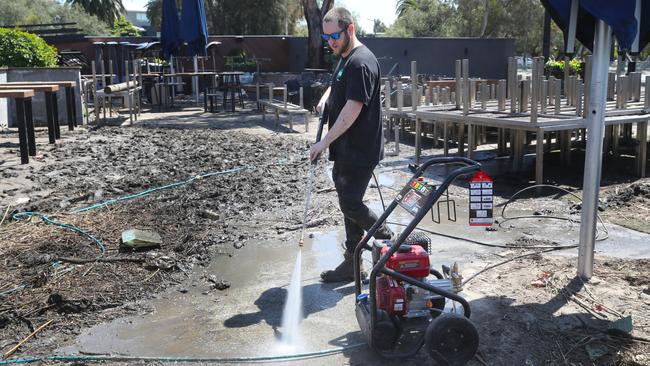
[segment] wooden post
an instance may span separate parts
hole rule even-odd
[[[547,80],[543,80],[541,86],[541,94],[540,98],[541,104],[541,113],[546,115],[547,111],[548,95],[548,91],[549,81]]]
[[[570,106],[569,101],[570,103],[568,96],[568,88],[570,72],[570,61],[568,57],[569,56],[565,56],[564,63],[564,94],[567,99],[566,101],[568,106],[569,104]]]
[[[646,76],[645,79],[645,99],[643,104],[643,108],[644,108],[646,112],[650,113],[650,76]]]
[[[531,81],[532,88],[530,109],[531,107],[531,122],[536,124],[538,115],[538,95],[539,91],[538,84],[540,80],[538,79],[539,58],[533,56],[532,63],[532,74]]]
[[[522,94],[520,106],[520,111],[523,112],[528,112],[529,101],[529,97],[531,89],[531,80],[526,80],[522,81]]]
[[[283,88],[283,98],[284,108],[287,108],[288,100],[288,88],[286,84],[285,84]]]
[[[411,61],[411,97],[412,111],[416,111],[419,103],[419,99],[420,99],[418,94],[419,90],[417,76],[417,62],[415,61]]]
[[[302,110],[304,107],[304,93],[302,85],[299,89],[299,105]]]
[[[536,131],[536,166],[535,170],[536,184],[543,184],[543,165],[544,153],[543,149],[544,145],[543,143],[544,139],[544,132],[539,127]]]
[[[113,84],[113,60],[109,60],[109,80],[108,85],[109,85]]]
[[[583,116],[583,99],[582,101],[583,95],[584,84],[580,81],[577,81],[576,86],[576,115],[579,116]]]
[[[402,83],[399,81],[396,82],[397,92],[397,108],[398,112],[401,112],[403,108],[403,94]]]
[[[462,97],[463,111],[463,115],[467,115],[469,113],[470,103],[470,96],[471,92],[469,76],[469,59],[462,59]],[[457,96],[459,92],[457,89],[456,94],[457,92]]]
[[[92,61],[91,62],[91,66],[93,77],[92,89],[90,92],[92,95],[92,97],[94,105],[95,123],[98,123],[99,119],[99,103],[96,92],[98,88],[96,70],[96,65],[94,60]]]
[[[585,65],[584,76],[585,74],[583,93],[584,97],[583,110],[583,115],[589,109],[590,87],[592,71],[592,64],[593,64],[591,55],[587,55],[585,58]]]
[[[481,99],[481,109],[484,110],[486,109],[489,90],[487,83],[484,79],[483,81],[481,81],[480,89]]]
[[[498,105],[498,111],[502,111],[505,110],[506,85],[506,80],[501,79],[498,83],[497,95]]]
[[[555,91],[554,92],[554,99],[555,97],[554,105],[555,111],[554,109],[555,114],[560,114],[561,112],[561,82],[560,80],[556,80],[554,87]]]
[[[273,101],[273,91],[274,85],[273,83],[269,83],[268,86],[268,95],[269,103],[272,103]]]
[[[461,61],[460,59],[455,61],[455,82],[456,90],[455,88],[456,93],[455,95],[456,109],[460,109],[461,107],[461,95],[463,95],[459,92],[462,90],[462,59]]]
[[[616,72],[609,72],[608,75],[607,96],[607,100],[614,100],[615,93],[616,77]]]
[[[508,57],[508,78],[507,95],[510,100],[510,107],[511,113],[517,112],[517,96],[519,93],[519,89],[517,79],[517,68],[516,59],[513,57]]]

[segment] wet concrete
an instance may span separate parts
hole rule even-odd
[[[60,349],[60,353],[86,352],[148,356],[237,357],[249,357],[312,352],[364,343],[354,315],[354,290],[352,284],[338,286],[319,282],[319,273],[336,265],[342,258],[340,244],[344,238],[340,227],[311,232],[302,249],[303,273],[302,285],[304,318],[300,331],[302,342],[296,349],[279,348],[281,317],[293,266],[298,251],[297,238],[274,242],[247,242],[243,249],[215,258],[208,268],[191,274],[187,284],[165,293],[150,303],[154,311],[146,315],[129,317],[93,327],[80,336],[73,346]],[[492,248],[449,237],[454,236],[495,244],[512,243],[522,236],[555,242],[559,245],[577,244],[579,229],[578,223],[539,218],[508,221],[495,231],[488,231],[482,227],[469,227],[467,223],[467,202],[457,197],[457,222],[448,221],[444,207],[440,207],[443,215],[439,225],[426,216],[419,227],[449,236],[432,236],[432,265],[437,268],[458,261],[466,276],[502,259],[495,255],[513,250],[505,248]],[[597,243],[597,254],[622,257],[649,258],[648,235],[608,224],[609,238]],[[364,365],[420,365],[427,357],[421,355],[413,359],[398,361],[385,361],[368,348],[365,347],[309,361],[313,365],[359,364]],[[387,205],[407,177],[381,173],[378,177],[381,186],[393,187],[382,192]],[[204,276],[213,275],[230,282],[232,286],[223,292],[208,289]],[[412,217],[398,207],[390,221],[406,225]],[[378,215],[383,207],[371,191],[372,201],[367,203]],[[575,256],[578,249],[570,249],[557,254]],[[527,214],[525,210],[512,209],[509,215]],[[390,224],[394,231],[403,231],[402,225]],[[470,293],[467,300],[476,300]],[[369,255],[364,261],[369,264]],[[494,210],[497,217],[500,210]]]

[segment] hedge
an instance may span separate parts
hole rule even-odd
[[[24,32],[14,29],[0,28],[0,66],[15,67],[53,67],[57,66],[57,49],[49,45],[41,38],[34,34]]]

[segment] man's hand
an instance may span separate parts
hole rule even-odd
[[[325,141],[320,141],[311,146],[309,155],[310,157],[310,161],[314,163],[327,148],[328,147]]]

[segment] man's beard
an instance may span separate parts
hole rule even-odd
[[[342,56],[342,54],[348,51],[348,47],[350,46],[350,38],[347,32],[344,32],[345,42],[343,46],[342,48],[341,46],[339,53],[335,55],[339,56]]]

